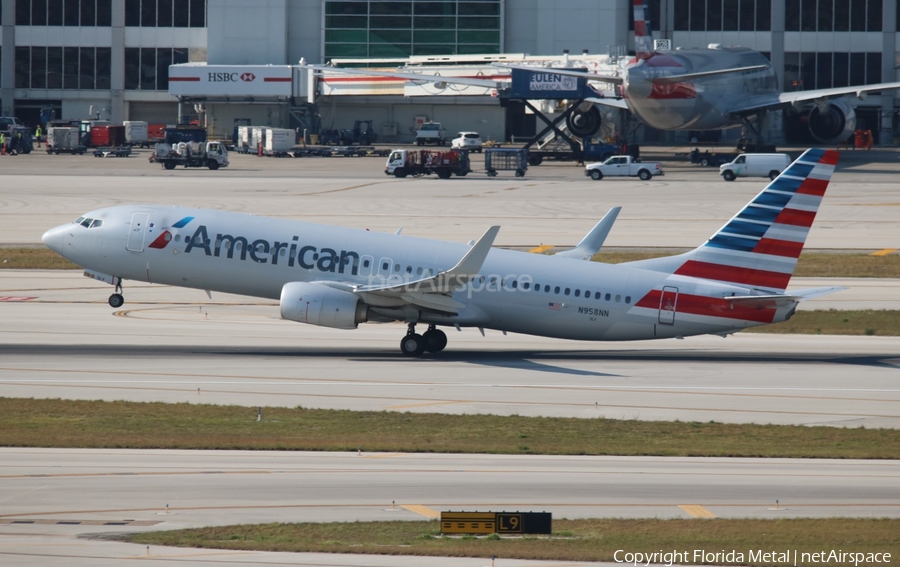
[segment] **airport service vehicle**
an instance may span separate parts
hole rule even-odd
[[[577,141],[573,141],[573,147],[567,150],[528,150],[528,164],[535,166],[540,165],[544,160],[571,161],[582,162],[588,160],[603,161],[619,152],[620,148],[612,144],[606,143],[595,137],[591,137],[580,140],[580,147]]]
[[[477,152],[483,152],[483,143],[479,133],[475,132],[459,132],[451,142],[451,148]]]
[[[76,126],[68,127],[49,127],[47,131],[47,145],[46,150],[48,154],[56,154],[65,153],[83,155],[88,149],[79,143],[79,128]]]
[[[441,179],[449,179],[452,175],[465,176],[471,171],[467,152],[458,150],[442,151],[397,149],[393,151],[388,158],[385,167],[385,174],[403,178],[410,176],[416,177],[433,174],[437,174]]]
[[[612,156],[603,162],[593,163],[586,165],[585,170],[585,175],[595,180],[600,180],[606,177],[638,177],[642,180],[649,180],[653,177],[663,175],[662,163],[656,162],[647,162],[649,163],[635,161],[631,156]]]
[[[840,154],[834,150],[810,149],[699,247],[679,255],[612,265],[587,261],[601,247],[620,209],[614,208],[572,249],[551,256],[491,248],[500,227],[492,226],[472,245],[215,210],[157,205],[120,205],[87,212],[75,221],[49,229],[42,237],[43,244],[85,269],[85,275],[116,286],[108,301],[114,309],[123,305],[122,282],[127,279],[278,300],[283,319],[339,329],[353,329],[363,322],[403,321],[408,326],[399,348],[408,357],[439,352],[447,345],[447,335],[437,327],[469,327],[568,339],[614,341],[674,338],[708,334],[726,336],[744,329],[788,320],[800,301],[845,289],[834,287],[787,291],[788,284]],[[428,325],[425,333],[416,333],[417,324]]]
[[[156,145],[154,154],[150,160],[161,164],[165,169],[170,170],[180,165],[186,168],[193,167],[207,167],[212,171],[229,165],[228,154],[223,143],[219,142],[181,142],[170,144],[164,142]]]
[[[773,180],[791,164],[790,155],[780,153],[772,154],[740,154],[731,162],[721,165],[719,173],[726,181],[733,181],[738,177],[768,177]]]
[[[427,122],[422,124],[416,133],[415,140],[417,145],[422,146],[428,144],[433,144],[441,146],[445,145],[446,141],[446,136],[445,131],[441,123],[435,122]]]

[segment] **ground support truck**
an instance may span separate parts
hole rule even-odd
[[[471,171],[468,152],[462,150],[440,151],[399,149],[393,151],[386,161],[385,174],[401,178],[409,176],[419,177],[425,175],[436,174],[442,179],[449,179],[452,175],[465,176]]]
[[[228,154],[223,143],[219,142],[179,142],[174,144],[161,143],[156,145],[155,151],[151,156],[150,161],[160,163],[165,169],[170,170],[180,165],[186,168],[191,167],[207,167],[212,171],[229,165]]]

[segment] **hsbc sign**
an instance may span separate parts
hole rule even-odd
[[[254,81],[256,77],[253,73],[245,72],[240,74],[236,73],[210,72],[212,73],[208,73],[208,82],[235,82],[239,80],[245,82],[250,82]]]
[[[281,97],[290,97],[292,93],[292,72],[290,66],[230,66],[195,64],[170,65],[169,70],[169,93],[174,96],[218,97],[245,96],[266,98]]]

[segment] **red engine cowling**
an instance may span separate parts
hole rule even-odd
[[[368,307],[352,293],[335,289],[321,284],[301,282],[290,282],[283,287],[280,299],[281,318],[308,324],[344,329],[356,329],[358,324],[368,320]]]

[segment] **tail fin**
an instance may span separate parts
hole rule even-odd
[[[725,282],[778,293],[786,289],[820,204],[838,160],[839,152],[833,150],[809,149],[772,182],[704,244],[690,252],[677,256],[628,263],[633,267]]]
[[[653,52],[653,44],[651,30],[649,7],[644,4],[643,0],[633,0],[635,48],[636,57],[641,60],[649,58]]]

